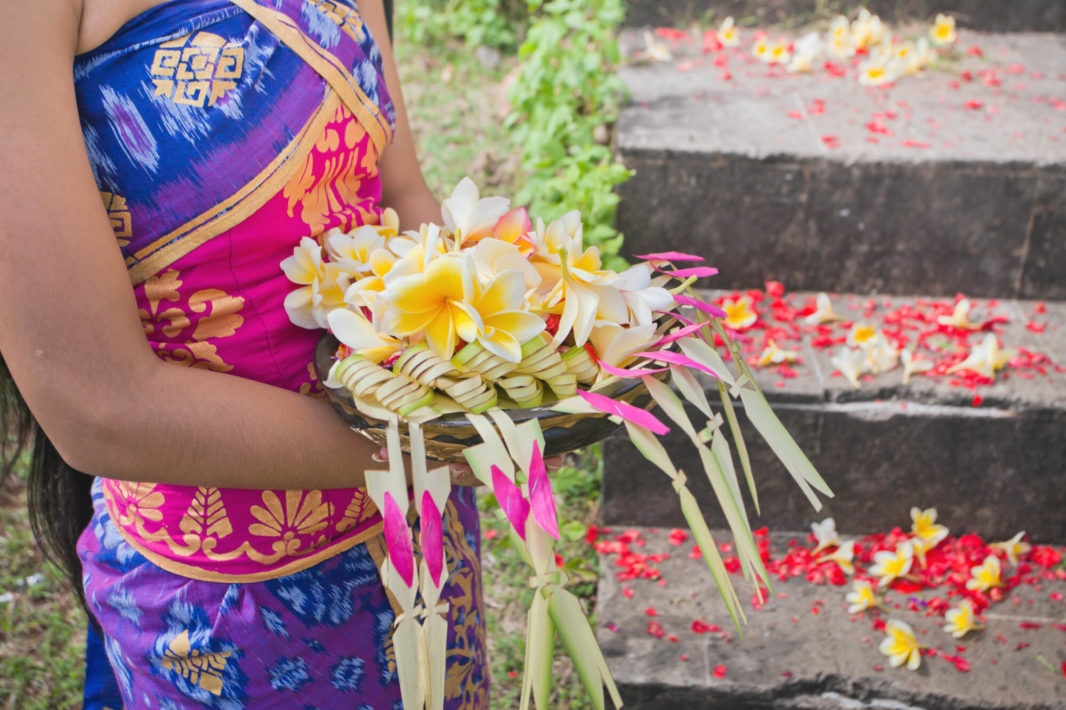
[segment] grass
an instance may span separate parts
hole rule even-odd
[[[32,538],[26,513],[23,477],[15,475],[0,492],[0,548],[4,561],[0,571],[0,612],[0,708],[24,710],[72,710],[80,707],[84,673],[83,659],[86,619],[60,573],[43,559]],[[410,118],[426,178],[438,198],[444,198],[465,174],[473,178],[485,194],[513,195],[517,184],[517,156],[502,125],[505,80],[517,62],[507,56],[491,69],[476,60],[472,52],[458,43],[427,47],[404,42],[402,34],[397,39],[397,53]],[[494,708],[517,708],[523,663],[526,609],[532,594],[526,582],[531,573],[508,546],[505,526],[486,504],[482,522],[486,536],[483,560],[486,598]],[[574,591],[591,606],[595,592],[595,556],[583,542],[586,526],[598,517],[599,475],[592,456],[576,458],[554,477],[563,539],[556,551],[566,560]],[[568,659],[557,651],[551,708],[586,708],[585,695]]]

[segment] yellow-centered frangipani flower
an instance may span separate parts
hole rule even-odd
[[[818,523],[812,523],[811,526],[812,533],[816,540],[817,544],[813,552],[815,554],[829,547],[840,545],[840,539],[835,526],[835,518],[829,517]]]
[[[903,375],[902,380],[903,384],[907,384],[912,374],[925,372],[931,369],[934,365],[932,361],[926,358],[916,358],[911,349],[903,349],[900,353],[900,359],[903,369]]]
[[[475,288],[477,294],[472,304],[480,318],[475,340],[487,350],[512,363],[518,363],[522,360],[521,346],[544,330],[545,322],[541,317],[525,309],[525,291],[523,274],[515,270],[499,272],[485,288]]]
[[[968,316],[972,306],[969,299],[962,299],[954,306],[953,313],[949,316],[940,316],[937,320],[939,324],[966,330],[977,330],[980,326],[969,321]]]
[[[340,342],[349,347],[356,353],[365,357],[376,363],[386,360],[406,347],[404,342],[374,329],[373,324],[361,314],[349,309],[338,308],[330,312],[327,319],[330,329]]]
[[[856,48],[852,40],[850,23],[846,16],[838,15],[832,22],[830,26],[827,52],[836,59],[845,60],[855,55]]]
[[[734,23],[734,18],[732,16],[725,18],[717,31],[717,35],[720,42],[727,47],[733,47],[739,45],[739,33]]]
[[[291,256],[281,261],[281,267],[289,280],[302,286],[289,293],[284,300],[284,307],[292,322],[300,327],[311,329],[328,327],[327,316],[332,309],[344,306],[344,291],[337,279],[343,272],[336,266],[322,260],[322,248],[313,237],[303,237]]]
[[[974,348],[966,359],[946,370],[948,374],[961,370],[968,370],[990,379],[994,379],[996,371],[1000,369],[1018,354],[1015,349],[1000,349],[998,338],[994,334],[988,333],[979,345]]]
[[[636,53],[637,58],[651,61],[666,62],[672,60],[672,55],[668,47],[665,43],[656,40],[650,31],[645,30],[643,34],[645,45],[645,49]]]
[[[821,558],[821,561],[833,561],[839,566],[841,570],[850,575],[855,573],[854,562],[853,564],[855,543],[850,541],[839,545],[839,547],[831,553]]]
[[[598,359],[613,367],[624,367],[633,360],[633,353],[645,351],[656,339],[656,325],[651,324],[626,327],[613,323],[600,321],[592,328],[589,338]],[[611,375],[601,368],[599,379],[603,379]]]
[[[852,327],[847,336],[847,344],[853,347],[863,347],[875,338],[878,332],[875,326],[865,323],[855,323]]]
[[[831,357],[830,361],[856,390],[861,386],[859,378],[867,372],[867,357],[864,351],[842,347],[836,356]]]
[[[761,366],[792,363],[799,359],[799,351],[785,350],[780,348],[773,339],[770,339],[767,346],[759,357],[757,362]]]
[[[1001,579],[1001,566],[998,557],[990,555],[985,558],[982,564],[971,568],[971,577],[966,584],[966,588],[972,591],[990,591],[992,588],[1004,586]]]
[[[448,358],[452,356],[459,341],[473,342],[482,326],[479,315],[472,304],[476,296],[473,261],[471,255],[447,254],[430,261],[423,271],[388,281],[386,288],[378,297],[386,304],[380,322],[383,330],[403,338],[412,337],[424,332],[427,345],[441,357]]]
[[[1003,551],[1012,565],[1017,565],[1019,557],[1027,553],[1032,549],[1030,544],[1021,540],[1026,531],[1021,531],[1007,541],[992,543],[989,547]]]
[[[957,40],[955,17],[942,14],[938,14],[935,21],[934,25],[931,29],[930,34],[933,44],[940,46],[952,45]]]
[[[885,32],[884,24],[879,16],[871,14],[867,9],[862,8],[856,20],[851,23],[851,39],[854,47],[864,49],[880,44],[884,38]]]
[[[884,550],[874,554],[874,564],[868,573],[879,578],[878,587],[888,586],[892,581],[909,573],[913,563],[914,548],[908,541],[897,545],[896,552]]]
[[[880,601],[873,587],[869,581],[857,579],[853,581],[852,590],[846,594],[845,599],[849,603],[848,614],[855,614],[880,605]]]
[[[652,267],[646,262],[633,266],[621,273],[613,284],[620,292],[629,310],[629,323],[633,325],[647,325],[653,323],[656,318],[655,312],[671,311],[675,305],[673,297],[666,288],[654,284],[665,283],[669,277],[652,278]]]
[[[474,260],[478,277],[485,284],[499,273],[510,270],[519,271],[523,276],[526,290],[529,291],[536,288],[541,282],[541,275],[522,252],[518,245],[494,238],[486,238],[479,241],[473,249]]]
[[[770,46],[768,56],[766,59],[770,64],[778,64],[783,65],[789,63],[792,55],[790,50],[788,41],[780,39]]]
[[[511,201],[502,197],[491,197],[481,198],[477,186],[469,177],[464,177],[456,186],[451,196],[442,201],[441,210],[445,229],[454,235],[456,244],[478,240],[493,235],[493,229],[499,220],[509,211]]]
[[[970,631],[983,629],[986,627],[976,624],[976,617],[972,602],[968,599],[965,599],[960,602],[959,606],[946,612],[945,617],[946,622],[943,627],[945,631],[951,634],[954,638],[958,639],[963,637]]]
[[[936,508],[922,510],[917,507],[911,507],[910,516],[912,520],[912,534],[931,543],[930,549],[948,536],[949,532],[948,528],[935,522],[938,514]]]
[[[921,662],[921,652],[922,646],[918,643],[913,629],[905,622],[893,619],[887,622],[885,628],[887,636],[880,644],[879,651],[889,657],[890,665],[895,668],[905,664],[909,670],[917,670]]]
[[[816,302],[815,311],[804,318],[804,321],[809,324],[823,324],[836,321],[841,320],[841,317],[834,313],[830,297],[825,293],[819,293],[816,297]]]
[[[772,46],[768,37],[760,37],[753,42],[752,49],[752,54],[757,58],[764,62],[769,62],[772,50]]]
[[[731,299],[724,299],[722,305],[723,310],[728,314],[724,320],[725,325],[735,330],[743,330],[748,328],[755,324],[758,319],[758,314],[752,309],[752,299],[748,296],[743,296],[735,300]]]
[[[892,83],[898,78],[893,67],[889,62],[879,57],[863,63],[859,65],[859,83],[865,86],[879,87]]]
[[[545,227],[539,219],[534,238],[534,250],[530,260],[543,278],[536,294],[538,309],[560,315],[559,327],[552,343],[557,347],[572,332],[576,345],[583,345],[587,340],[594,322],[598,319],[616,323],[629,322],[629,308],[621,293],[612,283],[618,278],[614,272],[602,269],[599,251],[596,247],[583,248],[580,214],[573,210]]]
[[[862,348],[866,352],[869,371],[875,374],[886,372],[896,367],[899,357],[899,351],[887,339],[882,332],[878,331],[875,337]]]
[[[802,73],[810,71],[823,50],[821,38],[817,33],[811,32],[795,42],[793,55],[787,67],[787,71],[791,73]]]
[[[901,75],[912,76],[924,69],[914,44],[910,42],[903,42],[895,45],[891,49],[891,61],[894,66],[896,73]]]

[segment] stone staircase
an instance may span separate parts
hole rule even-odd
[[[703,254],[721,272],[704,286],[730,290],[761,289],[767,279],[785,283],[788,303],[797,307],[818,292],[831,292],[838,314],[857,321],[966,296],[979,300],[976,311],[995,316],[1000,343],[1050,358],[1038,372],[1010,372],[993,385],[970,389],[949,377],[915,377],[904,386],[898,369],[850,387],[808,329],[788,344],[803,358],[786,377],[775,367],[755,371],[774,409],[837,494],[816,514],[767,448],[751,446],[763,517],[751,516],[753,527],[770,524],[774,531],[807,531],[811,522],[831,515],[844,536],[908,528],[910,506],[935,507],[952,533],[977,532],[992,541],[1024,529],[1037,543],[1066,544],[1066,302],[1066,33],[1066,10],[1057,0],[1004,3],[981,0],[887,0],[866,5],[887,19],[955,11],[961,27],[956,54],[933,70],[880,89],[857,86],[854,73],[789,75],[750,57],[750,29],[737,49],[703,54],[696,30],[691,41],[652,34],[672,51],[670,61],[632,62],[621,72],[632,94],[616,125],[616,150],[636,175],[622,186],[617,222],[631,255],[667,248]],[[663,562],[667,586],[639,580],[635,598],[622,594],[605,557],[597,611],[598,634],[628,707],[761,708],[1038,708],[1066,707],[1066,634],[1049,624],[1066,622],[1065,581],[1051,581],[1039,599],[1000,605],[1045,621],[1017,648],[1038,648],[1050,671],[1029,651],[1000,655],[996,642],[1023,623],[1008,614],[971,642],[979,658],[996,658],[979,672],[870,670],[887,659],[875,650],[881,634],[841,623],[841,589],[812,626],[810,589],[795,581],[753,618],[745,640],[682,634],[678,645],[646,633],[645,607],[671,610],[678,625],[704,614],[729,628],[703,564],[686,558]],[[684,518],[660,475],[621,440],[605,446],[603,521],[615,530],[682,527]],[[626,57],[646,51],[647,25],[685,28],[688,20],[726,15],[779,21],[845,3],[794,0],[677,2],[633,3],[621,44]],[[712,500],[694,454],[686,460],[683,436],[666,443],[700,501]],[[708,502],[704,507],[713,529],[726,527]],[[718,677],[718,658],[743,671]],[[763,345],[757,335],[746,348],[756,355]]]

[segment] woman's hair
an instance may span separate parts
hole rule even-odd
[[[26,450],[32,445],[27,482],[27,500],[31,529],[36,540],[46,557],[58,565],[72,586],[81,604],[95,625],[95,619],[88,607],[82,581],[82,566],[76,548],[77,540],[92,518],[91,477],[75,470],[65,463],[33,417],[17,389],[4,361],[0,354],[0,483],[5,483]]]

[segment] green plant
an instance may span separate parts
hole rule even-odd
[[[620,60],[616,37],[625,9],[622,0],[530,0],[529,9],[533,18],[519,53],[521,71],[508,96],[514,110],[507,120],[516,146],[520,147],[525,183],[515,197],[517,203],[527,205],[531,212],[550,220],[574,208],[582,212],[586,243],[600,247],[608,266],[616,268],[623,265],[617,254],[623,238],[612,225],[618,200],[613,188],[632,174],[616,160],[606,140],[626,90],[614,71]]]
[[[514,50],[523,33],[527,17],[525,5],[521,0],[405,0],[397,5],[396,18],[403,36],[421,44],[440,42],[449,38],[460,38],[470,47],[487,46],[506,51]]]

